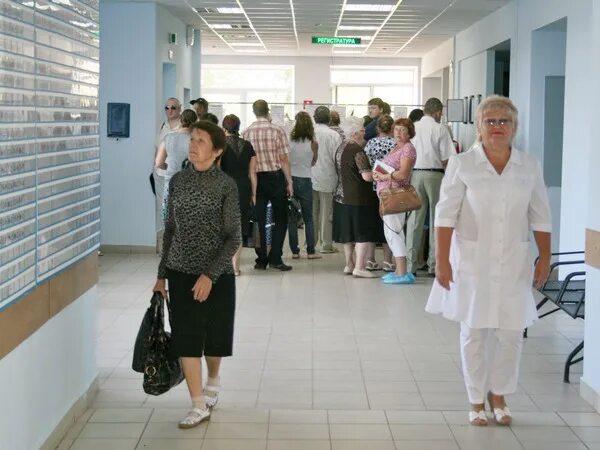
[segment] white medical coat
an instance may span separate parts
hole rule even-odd
[[[534,157],[513,149],[508,163],[501,174],[497,173],[485,155],[482,147],[479,143],[467,152],[450,158],[442,184],[435,220],[436,227],[454,227],[449,258],[453,269],[453,281],[448,292],[435,280],[426,307],[426,312],[443,314],[448,319],[463,322],[472,328],[522,329],[531,325],[538,318],[532,290],[533,268],[529,237],[531,231],[551,232],[551,216],[547,193],[540,165]]]

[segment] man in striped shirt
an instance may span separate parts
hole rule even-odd
[[[287,272],[293,268],[282,261],[283,245],[287,228],[287,197],[293,195],[292,179],[288,155],[289,151],[288,140],[285,132],[282,128],[271,123],[269,119],[269,108],[266,100],[258,100],[253,103],[253,109],[256,119],[243,133],[243,138],[251,142],[257,157],[257,177],[256,214],[259,222],[260,238],[260,243],[256,250],[257,257],[254,269],[265,270],[268,264],[272,268]],[[267,255],[265,222],[267,205],[269,201],[271,202],[275,224],[272,230],[272,242],[270,251]]]

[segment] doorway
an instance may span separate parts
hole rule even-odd
[[[163,97],[161,101],[163,102],[167,99],[172,97],[177,99],[177,94],[176,83],[177,79],[176,72],[176,64],[170,63],[163,63],[162,68],[162,93]]]

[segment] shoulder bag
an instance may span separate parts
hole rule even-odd
[[[422,205],[421,199],[412,184],[407,186],[398,188],[390,188],[384,189],[379,192],[379,201],[380,199],[379,211],[381,216],[408,212],[420,209]]]

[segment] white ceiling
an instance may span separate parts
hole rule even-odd
[[[315,56],[420,57],[457,33],[506,4],[510,0],[159,0],[169,11],[186,23],[201,30],[202,53],[216,55],[253,54],[296,56]],[[311,44],[311,36],[376,36],[371,40],[362,40],[363,47],[350,47],[344,48]],[[384,4],[392,6],[392,11],[376,12],[347,11],[342,8],[347,4]],[[376,29],[367,31],[338,29],[338,24],[342,26],[368,26]],[[228,7],[241,9],[241,13],[227,14],[217,12],[216,7]],[[232,29],[213,29],[209,25],[221,24],[232,25]]]

